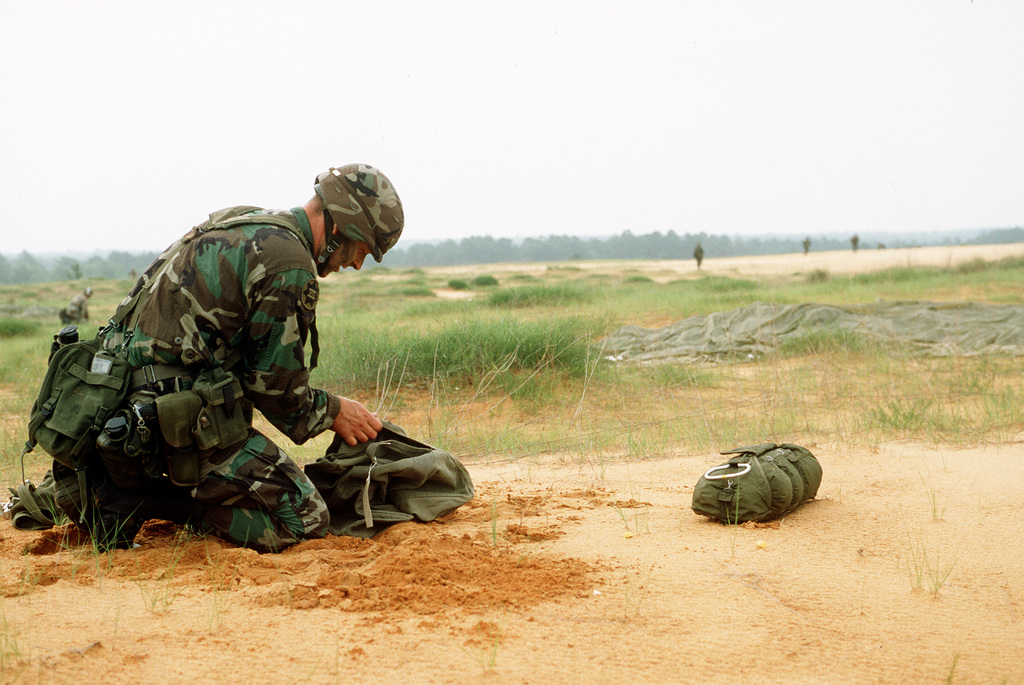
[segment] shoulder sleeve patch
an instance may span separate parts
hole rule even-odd
[[[317,305],[319,292],[317,280],[312,277],[305,285],[302,290],[299,300],[299,305],[303,308],[309,311],[314,311]]]

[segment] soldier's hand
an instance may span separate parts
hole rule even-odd
[[[343,397],[339,397],[341,404],[341,410],[334,420],[332,430],[343,438],[347,444],[354,446],[359,442],[365,442],[376,437],[378,431],[382,428],[382,424],[378,417],[359,402]]]

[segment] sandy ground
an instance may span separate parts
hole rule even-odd
[[[858,451],[836,444],[807,444],[825,469],[819,496],[777,523],[729,527],[697,517],[689,508],[693,485],[703,471],[723,460],[716,454],[671,454],[641,461],[543,458],[467,464],[478,488],[475,500],[437,523],[397,525],[371,540],[336,538],[303,543],[279,555],[261,555],[210,539],[190,539],[168,524],[153,522],[142,532],[138,549],[97,556],[60,530],[40,533],[13,530],[8,520],[0,521],[0,682],[27,682],[412,683],[675,683],[679,682],[1024,683],[1024,488],[1022,435],[1004,444],[950,448],[898,442]],[[853,255],[799,255],[705,262],[705,271],[788,275],[810,268],[840,272],[854,261]],[[911,264],[951,265],[975,258],[974,248],[930,248],[918,250],[861,250],[855,257],[859,270]],[[1024,253],[1024,245],[987,247],[985,259]],[[694,270],[693,262],[658,265],[657,269]]]

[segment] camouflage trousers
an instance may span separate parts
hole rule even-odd
[[[259,431],[252,430],[248,438],[239,448],[204,456],[200,463],[200,481],[191,494],[195,499],[206,504],[204,521],[217,536],[256,550],[276,552],[305,539],[324,537],[329,524],[329,514],[325,501],[299,466],[279,447]]]

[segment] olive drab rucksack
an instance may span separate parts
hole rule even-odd
[[[729,524],[774,519],[790,513],[806,501],[815,498],[822,479],[822,468],[812,453],[803,447],[793,444],[763,443],[727,450],[722,455],[735,455],[725,463],[710,469],[699,479],[694,489],[691,508],[697,514]]]

